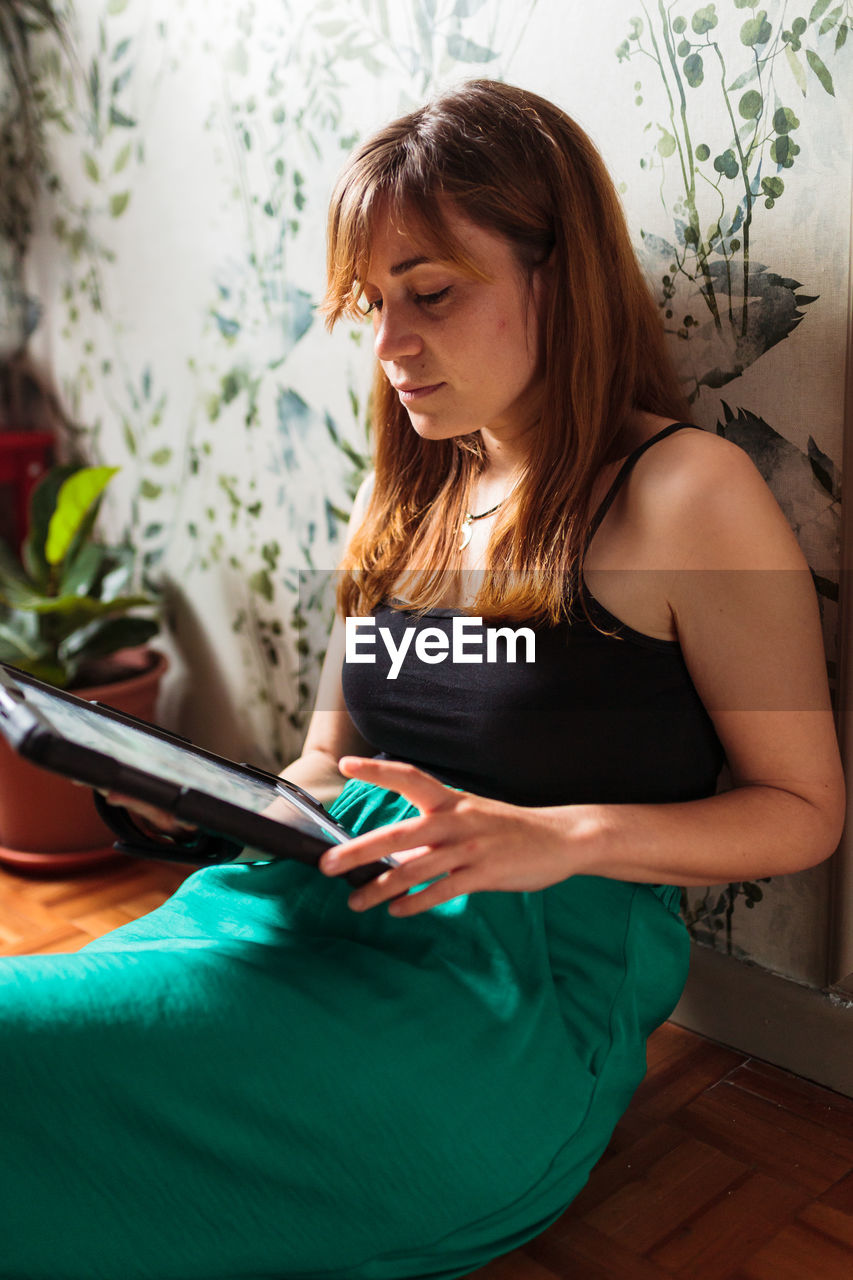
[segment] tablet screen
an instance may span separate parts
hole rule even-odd
[[[341,837],[333,825],[326,826],[320,813],[270,779],[256,778],[226,764],[197,755],[193,750],[97,712],[95,708],[87,709],[88,704],[79,705],[51,695],[36,686],[21,684],[28,705],[41,714],[65,740],[97,751],[125,765],[133,767],[171,783],[189,787],[259,814],[278,798],[289,803],[288,823],[309,835],[327,837],[330,844],[339,843]]]

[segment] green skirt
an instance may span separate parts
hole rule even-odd
[[[408,919],[393,919],[382,906],[360,915],[346,907],[350,886],[293,862],[212,867],[195,872],[162,907],[71,954],[0,959],[0,1277],[19,1280],[452,1280],[532,1238],[559,1215],[582,1187],[645,1071],[645,1039],[674,1008],[686,976],[689,940],[677,913],[677,890],[578,876],[539,893],[473,893]],[[331,811],[354,834],[417,812],[396,794],[351,780]]]

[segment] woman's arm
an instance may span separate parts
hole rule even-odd
[[[345,651],[345,628],[343,620],[336,617],[332,630],[323,667],[314,709],[300,756],[284,769],[280,776],[304,788],[323,804],[327,804],[337,797],[347,780],[338,767],[339,758],[348,754],[371,755],[372,750],[353,725],[344,703],[341,678]]]
[[[830,701],[818,606],[811,575],[795,537],[758,472],[743,451],[714,436],[691,433],[665,458],[659,455],[638,500],[647,503],[646,519],[657,524],[662,544],[679,549],[679,560],[671,562],[669,600],[686,664],[725,749],[734,790],[690,805],[600,807],[601,851],[609,876],[700,885],[800,870],[819,863],[836,849],[844,818],[844,784]]]
[[[341,679],[345,652],[345,623],[337,616],[331,632],[320,680],[314,709],[300,756],[285,768],[280,776],[301,786],[324,804],[328,804],[339,794],[346,782],[338,767],[341,756],[352,754],[372,754],[370,746],[360,735],[351,721],[344,702]],[[347,545],[353,537],[364,517],[374,478],[371,472],[362,483],[356,495],[347,533]]]
[[[344,764],[345,772],[399,790],[422,809],[421,817],[352,842],[322,864],[336,870],[415,846],[429,850],[359,892],[365,906],[435,876],[450,875],[394,909],[407,915],[462,893],[491,889],[534,890],[578,873],[643,882],[703,885],[797,871],[818,864],[836,849],[844,818],[844,784],[829,697],[817,602],[807,564],[778,506],[746,454],[719,438],[691,432],[680,442],[677,435],[648,452],[641,482],[633,486],[633,498],[653,546],[670,549],[657,555],[687,667],[725,748],[734,789],[704,800],[667,804],[593,804],[527,809],[448,790],[418,771],[377,761]]]

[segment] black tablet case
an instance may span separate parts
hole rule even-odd
[[[0,732],[22,757],[37,765],[102,791],[112,791],[154,805],[214,838],[182,844],[148,842],[124,811],[96,799],[100,814],[120,838],[116,847],[122,852],[190,863],[252,861],[291,858],[314,866],[328,847],[349,839],[349,833],[328,815],[317,800],[298,786],[257,767],[233,761],[195,746],[187,739],[129,715],[54,688],[6,664],[0,663]],[[134,746],[154,752],[164,743],[172,757],[176,748],[187,756],[187,765],[200,761],[209,768],[226,770],[222,777],[231,786],[244,779],[247,787],[268,786],[270,801],[283,796],[296,806],[293,824],[271,818],[180,780],[180,763],[174,776],[167,778],[70,738],[52,721],[51,710],[60,721],[70,708],[81,724],[102,733],[112,725],[131,730]],[[351,884],[362,884],[398,864],[391,857],[352,870],[346,877]]]

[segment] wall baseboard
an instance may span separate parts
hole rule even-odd
[[[806,987],[703,946],[693,945],[690,972],[685,991],[671,1018],[676,1024],[749,1055],[760,1059],[853,1098],[853,1004],[848,993],[837,994]]]

